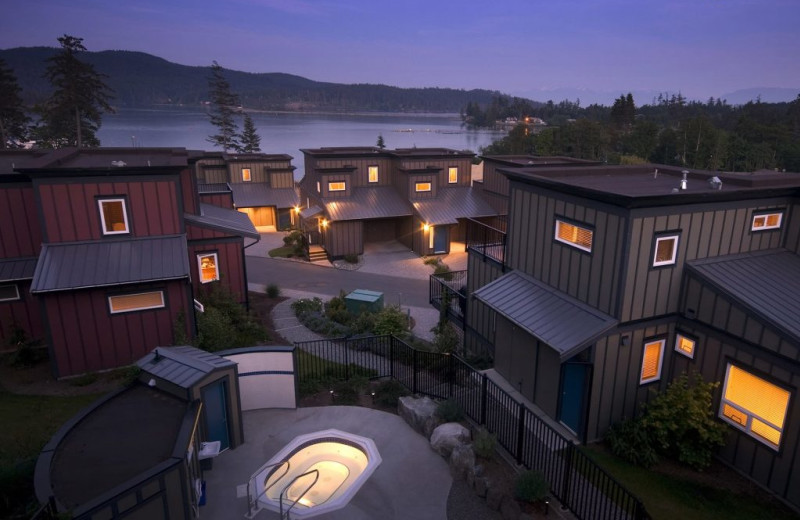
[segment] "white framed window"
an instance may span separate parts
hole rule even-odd
[[[203,254],[198,254],[197,257],[199,277],[201,283],[207,283],[219,280],[218,259],[217,253],[205,253]]]
[[[15,284],[5,284],[0,286],[0,302],[20,300],[20,296],[18,286]]]
[[[98,205],[100,213],[103,235],[125,234],[129,232],[129,228],[125,200],[124,198],[107,198],[105,199],[98,199]]]
[[[316,183],[316,189],[319,194],[321,192],[321,188],[320,183],[318,180]]]
[[[568,244],[584,251],[591,252],[593,239],[593,231],[587,228],[582,227],[557,219],[556,221],[555,238],[557,241]]]
[[[661,339],[647,342],[644,344],[642,365],[640,377],[640,384],[645,384],[659,380],[662,366],[664,352],[665,340]]]
[[[453,184],[458,183],[458,167],[449,167],[448,170],[448,183]]]
[[[368,182],[371,183],[377,183],[379,180],[379,167],[377,166],[369,166],[368,169]]]
[[[242,181],[245,182],[250,182],[252,179],[251,173],[251,169],[249,168],[243,168],[241,172],[242,172]]]
[[[432,188],[431,182],[416,182],[415,185],[415,192],[430,192]]]
[[[675,351],[693,360],[694,356],[697,341],[682,334],[676,334]]]
[[[328,190],[332,192],[345,191],[346,189],[346,183],[343,181],[333,181],[328,183]]]
[[[678,241],[678,235],[670,235],[656,238],[653,260],[653,267],[675,264],[677,255]]]
[[[789,404],[790,392],[784,389],[729,363],[727,368],[720,408],[719,417],[752,437],[776,450],[779,448]]]
[[[754,214],[752,222],[751,231],[757,231],[773,229],[778,229],[781,227],[782,219],[782,212],[775,212],[773,213],[768,213]]]
[[[110,311],[112,314],[159,308],[165,307],[163,291],[153,291],[149,292],[111,296],[108,297]]]

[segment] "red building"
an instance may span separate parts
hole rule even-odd
[[[125,149],[106,148],[2,153],[0,157],[0,314],[0,337],[5,343],[20,328],[30,338],[43,340],[49,347],[53,373],[58,377],[123,366],[141,357],[158,345],[172,344],[178,328],[190,338],[195,329],[193,300],[206,283],[221,281],[245,304],[247,293],[243,248],[260,237],[245,214],[201,203],[185,149]]]

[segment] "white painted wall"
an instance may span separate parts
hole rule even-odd
[[[269,408],[296,408],[297,404],[296,396],[295,371],[292,351],[267,351],[259,347],[252,352],[238,352],[222,356],[238,364],[239,384],[242,411]]]

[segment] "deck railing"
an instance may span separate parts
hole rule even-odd
[[[442,310],[443,306],[447,306],[447,317],[456,324],[459,328],[463,329],[465,322],[465,318],[467,302],[466,288],[467,280],[467,270],[430,275],[429,282],[429,297],[431,305],[437,309]]]
[[[506,232],[473,219],[467,219],[465,243],[465,248],[479,254],[486,258],[493,260],[501,264],[505,270],[506,242]]]

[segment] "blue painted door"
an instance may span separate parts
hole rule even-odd
[[[444,253],[447,251],[448,239],[448,228],[444,226],[435,226],[434,229],[434,253]]]
[[[274,211],[278,211],[278,230],[285,230],[290,229],[292,225],[291,218],[291,210],[283,210],[279,211],[277,209]]]
[[[586,393],[589,371],[592,365],[583,363],[568,363],[563,364],[562,373],[561,396],[559,410],[559,421],[580,437],[582,434],[583,418],[585,417]]]
[[[229,448],[230,444],[227,413],[227,390],[224,380],[220,380],[207,386],[202,389],[202,399],[205,412],[207,439],[209,441],[220,441],[222,450]]]

